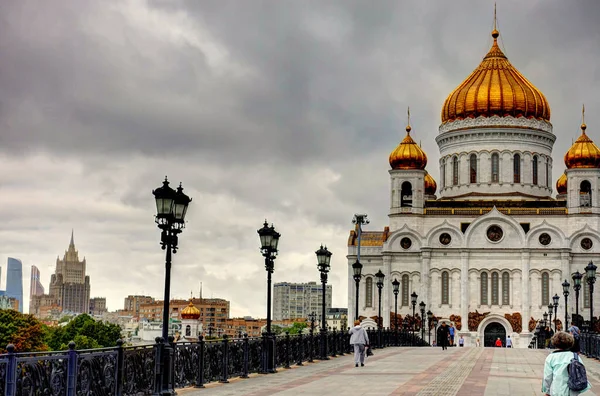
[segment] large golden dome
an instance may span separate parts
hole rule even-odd
[[[565,164],[568,169],[577,168],[600,168],[600,150],[586,134],[585,131],[588,128],[584,122],[581,126],[582,134],[573,144],[564,157]]]
[[[199,319],[200,315],[200,311],[195,307],[191,301],[190,301],[189,305],[181,311],[181,318],[184,319]]]
[[[426,195],[434,195],[437,189],[437,184],[433,178],[429,173],[426,173],[424,180],[424,190]]]
[[[397,147],[389,156],[389,161],[391,168],[397,170],[424,169],[427,163],[427,157],[423,150],[417,145],[410,135],[411,128],[409,124],[406,128],[407,135]]]
[[[532,118],[550,121],[550,107],[544,95],[517,70],[513,67],[499,47],[497,41],[499,33],[495,28],[492,32],[493,44],[491,48],[480,64],[463,83],[458,86],[447,98],[443,106],[441,115],[442,123],[468,118],[498,116],[503,117],[507,116]]]
[[[556,185],[557,193],[561,195],[566,194],[567,192],[567,177],[566,173],[563,173],[559,178],[557,181]]]

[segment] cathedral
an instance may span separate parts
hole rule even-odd
[[[358,224],[348,239],[348,312],[356,312],[356,291],[352,265],[359,255],[363,267],[359,288],[358,311],[360,316],[377,317],[379,301],[375,275],[380,269],[385,276],[381,305],[384,327],[391,327],[395,304],[392,281],[400,282],[397,300],[399,316],[412,315],[411,293],[418,294],[417,314],[421,300],[440,321],[452,322],[467,345],[487,344],[496,337],[512,337],[515,347],[527,347],[537,323],[547,311],[555,296],[560,297],[556,317],[559,329],[575,312],[574,294],[572,286],[566,311],[562,283],[566,280],[572,285],[572,272],[584,273],[585,265],[600,258],[600,151],[587,134],[587,126],[582,123],[579,137],[564,156],[564,171],[553,192],[552,171],[553,167],[552,150],[556,138],[550,119],[550,106],[544,95],[511,64],[498,45],[499,31],[492,30],[493,44],[479,65],[446,99],[441,110],[441,123],[436,141],[440,150],[439,184],[427,173],[427,155],[413,139],[409,120],[404,139],[390,154],[389,224],[380,231],[362,231]],[[579,300],[579,313],[589,319],[590,301],[588,286],[584,275]],[[594,306],[600,302],[595,292]]]

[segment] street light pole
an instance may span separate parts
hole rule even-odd
[[[397,279],[393,279],[395,280],[392,282],[395,301],[395,307],[394,314],[395,312],[394,320],[395,334],[396,338],[396,342],[397,342],[398,336],[398,332],[397,307],[397,303],[399,291],[399,287],[400,283]]]
[[[552,319],[554,307],[552,303],[550,303],[547,308],[548,308],[549,322],[549,326],[551,330],[552,328],[552,323],[553,323]]]
[[[166,251],[165,266],[165,281],[163,311],[162,336],[162,353],[163,363],[161,373],[161,378],[155,384],[155,389],[162,394],[174,394],[174,386],[171,373],[172,361],[174,357],[169,338],[169,316],[171,269],[172,253],[176,253],[178,248],[178,239],[177,235],[185,228],[185,217],[188,206],[192,199],[183,193],[183,189],[180,183],[176,191],[169,187],[169,182],[166,176],[162,186],[152,191],[155,198],[157,213],[155,217],[155,221],[159,229],[161,229],[161,248]]]
[[[586,277],[589,286],[590,308],[590,332],[594,333],[593,310],[593,290],[596,277],[596,272],[597,266],[594,265],[591,260],[585,268]]]
[[[554,298],[553,296],[554,315],[554,321],[555,333],[557,330],[557,319],[558,321],[557,311],[559,303],[559,298],[558,294],[555,294]]]
[[[567,331],[568,327],[568,311],[567,307],[568,303],[569,289],[570,285],[566,278],[562,284],[563,289],[563,293],[565,300],[565,323],[564,330]]]
[[[362,225],[371,223],[367,217],[367,214],[355,214],[353,218],[352,223],[357,225],[357,258],[356,262],[352,265],[353,271],[353,276],[355,283],[356,294],[355,303],[355,316],[354,320],[359,320],[359,288],[361,276],[361,272],[363,267],[360,261],[361,238],[362,232]]]
[[[419,305],[420,306],[421,316],[421,338],[424,342],[424,335],[425,315],[425,311],[426,305],[422,300]]]
[[[322,293],[321,338],[321,360],[328,360],[327,336],[326,315],[326,290],[327,278],[330,267],[330,262],[332,254],[327,248],[321,245],[319,250],[315,252],[318,262],[318,267],[321,277],[322,289]]]
[[[417,293],[413,291],[411,294],[412,314],[413,312],[412,319],[413,320],[412,327],[412,336],[414,342],[415,329],[416,325],[415,314],[415,310],[417,302],[418,297]]]
[[[427,315],[428,323],[427,321],[428,331],[428,342],[431,346],[431,326],[432,322],[433,314],[430,310],[428,310]]]
[[[274,261],[278,252],[278,242],[281,235],[275,230],[273,224],[269,227],[266,219],[262,228],[257,231],[259,235],[261,246],[260,250],[265,259],[265,268],[267,272],[267,323],[266,334],[263,334],[263,362],[262,373],[275,373],[274,345],[275,341],[271,329],[271,289],[272,274],[274,271]]]
[[[575,324],[578,326],[581,326],[581,323],[579,321],[579,292],[581,288],[581,281],[583,276],[584,275],[578,272],[580,271],[576,271],[576,272],[572,274],[573,286],[573,288],[575,292],[575,312],[576,320]]]
[[[382,289],[384,285],[384,280],[385,276],[380,268],[379,270],[375,275],[377,279],[377,284],[379,300],[378,308],[378,347],[382,349],[382,324],[383,326],[381,314],[382,296]]]

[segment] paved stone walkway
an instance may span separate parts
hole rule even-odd
[[[213,396],[240,395],[258,396],[277,395],[287,396],[296,395],[430,395],[501,396],[541,395],[541,380],[544,360],[548,353],[542,350],[487,348],[452,348],[442,352],[440,348],[424,348],[387,348],[383,350],[375,350],[375,356],[368,358],[365,367],[354,368],[352,356],[348,355],[289,369],[278,369],[278,373],[267,375],[254,374],[248,379],[231,379],[229,384],[212,383],[201,389],[178,389],[177,394],[184,396],[194,396],[209,395]],[[600,362],[583,357],[593,389],[584,395],[600,395]]]

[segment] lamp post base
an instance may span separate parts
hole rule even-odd
[[[273,334],[269,333],[263,333],[263,340],[262,363],[262,367],[261,374],[269,374],[276,373],[275,364],[275,338]]]
[[[321,328],[320,332],[321,342],[320,355],[320,360],[329,360],[328,353],[328,344],[327,339],[328,335],[327,330]]]

